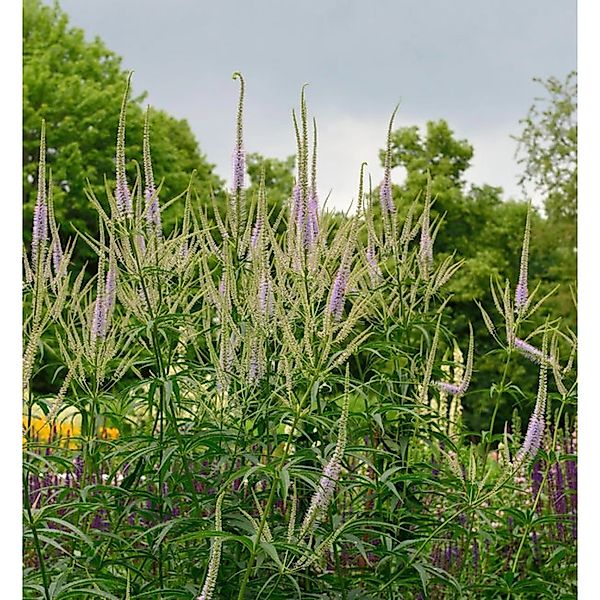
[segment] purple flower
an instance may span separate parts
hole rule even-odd
[[[75,478],[79,481],[80,481],[83,475],[83,469],[84,463],[83,458],[81,455],[77,455],[74,460],[74,472]]]
[[[119,216],[132,216],[132,207],[131,196],[126,179],[125,158],[125,127],[127,100],[130,86],[131,72],[127,81],[122,103],[117,133],[116,156],[115,155],[116,171],[116,181],[115,198]]]
[[[109,267],[106,277],[105,288],[105,294],[106,302],[105,309],[108,313],[114,308],[116,296],[116,268],[113,262]]]
[[[273,300],[270,280],[266,274],[262,274],[260,279],[258,293],[258,302],[260,314],[263,316],[271,316],[273,311]]]
[[[456,384],[441,381],[437,381],[433,383],[437,388],[446,393],[455,396],[462,395],[463,391],[461,386]]]
[[[33,262],[35,263],[37,259],[38,250],[41,245],[46,242],[48,238],[47,217],[47,207],[44,194],[38,194],[38,197],[34,211],[32,242],[32,254]]]
[[[520,266],[519,277],[515,292],[515,309],[517,313],[522,312],[526,307],[528,299],[528,258],[530,234],[530,207],[528,208],[527,216],[523,240]]]
[[[45,176],[46,164],[45,121],[42,122],[40,141],[40,154],[38,170],[38,182],[36,204],[34,209],[32,239],[32,267],[35,272],[40,247],[48,240],[48,208],[46,200],[46,183]]]
[[[479,570],[479,562],[480,558],[479,545],[477,539],[474,539],[473,544],[472,550],[473,562],[473,567],[476,572]]]
[[[233,193],[235,194],[243,190],[245,181],[245,152],[240,142],[238,142],[234,150],[233,157],[233,179],[232,183]]]
[[[292,193],[292,199],[291,214],[290,223],[293,223],[298,228],[300,223],[300,228],[303,221],[303,209],[301,193],[300,185],[296,183],[293,188]]]
[[[548,357],[544,357],[544,353],[537,348],[528,343],[521,339],[514,337],[514,343],[515,349],[528,359],[537,364],[541,364],[544,359],[548,360]]]
[[[520,275],[518,283],[516,287],[515,296],[515,306],[517,313],[521,310],[526,306],[528,298],[528,290],[527,275],[525,274],[524,276]]]
[[[393,202],[391,183],[391,169],[386,166],[384,173],[384,178],[380,186],[379,192],[382,211],[384,215],[392,214],[395,210],[395,206]]]
[[[258,339],[255,339],[252,343],[250,352],[248,368],[248,381],[251,386],[259,382],[264,373],[263,357]]]
[[[104,338],[106,331],[106,317],[105,300],[102,294],[101,294],[96,297],[92,322],[91,332],[92,342],[99,338]]]
[[[121,174],[117,175],[116,194],[116,199],[117,207],[121,216],[126,215],[124,214],[130,215],[132,210],[131,203],[131,196],[124,172]]]
[[[544,416],[534,411],[530,419],[525,439],[522,446],[517,454],[516,458],[518,462],[528,454],[533,458],[537,453],[541,445],[545,425]]]
[[[319,229],[318,220],[318,198],[316,190],[312,189],[308,201],[308,216],[306,226],[306,231],[305,238],[307,247],[311,247],[318,236]]]
[[[384,163],[384,177],[379,191],[382,213],[384,220],[387,224],[387,217],[395,212],[395,206],[393,200],[391,181],[391,170],[392,140],[392,130],[394,118],[399,106],[396,106],[391,116],[388,127],[387,138],[386,151]]]
[[[329,311],[335,320],[340,320],[343,311],[345,300],[345,296],[347,289],[349,277],[349,270],[343,263],[337,273],[333,285],[329,305]]]
[[[148,226],[153,229],[159,237],[162,235],[162,230],[159,201],[157,191],[155,187],[151,157],[150,146],[149,123],[149,107],[146,112],[144,127],[143,150],[143,158],[145,185],[146,217]]]
[[[60,238],[56,235],[53,240],[52,247],[52,259],[55,275],[58,275],[63,254]]]
[[[577,539],[577,463],[573,460],[568,460],[565,465],[567,485],[569,493],[570,509],[572,524],[572,535],[573,539]]]
[[[372,285],[377,285],[381,278],[382,274],[381,269],[378,263],[375,251],[375,247],[370,236],[369,237],[366,253],[366,258],[368,269],[369,275]]]
[[[552,497],[554,513],[558,516],[562,517],[567,514],[567,504],[564,477],[560,463],[558,461],[550,468],[549,477],[553,485],[553,492]],[[565,536],[565,531],[563,522],[559,519],[557,522],[557,527],[559,538],[564,540]]]
[[[428,177],[427,189],[425,198],[421,229],[420,244],[418,257],[420,269],[426,273],[428,273],[433,261],[433,242],[430,231],[430,214],[431,192],[431,179]]]
[[[535,407],[529,422],[525,439],[515,458],[516,462],[519,463],[528,455],[533,459],[536,455],[540,447],[543,438],[545,422],[545,412],[547,393],[547,373],[546,366],[542,364],[540,371],[537,397]]]
[[[262,216],[258,216],[253,228],[251,239],[251,246],[254,250],[257,247],[259,239],[263,226],[263,221]]]
[[[327,507],[333,496],[337,482],[341,472],[341,453],[336,451],[325,467],[319,482],[316,492],[313,494],[310,505],[307,511],[301,528],[300,537],[307,532],[311,525]]]
[[[146,205],[146,218],[148,226],[152,227],[159,237],[162,235],[162,229],[159,200],[156,190],[152,184],[150,187],[146,187],[145,193]]]
[[[326,510],[330,500],[332,498],[341,470],[341,463],[337,456],[334,455],[330,460],[323,471],[322,477],[320,478],[318,490],[313,499],[314,503],[318,506],[320,510]]]

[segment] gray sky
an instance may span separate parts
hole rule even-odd
[[[280,158],[296,152],[290,111],[298,105],[301,84],[308,82],[307,103],[319,126],[319,191],[322,199],[332,190],[330,204],[345,208],[356,194],[360,162],[367,160],[374,182],[380,182],[382,171],[376,154],[384,145],[388,117],[399,100],[401,106],[394,125],[424,125],[427,120],[445,118],[458,137],[468,139],[475,147],[475,157],[466,178],[471,182],[503,186],[506,195],[520,196],[516,183],[515,143],[509,135],[519,133],[519,119],[524,117],[535,96],[542,94],[542,87],[532,82],[533,77],[563,76],[576,67],[576,0],[370,0],[327,0],[295,2],[284,0],[170,0],[62,0],[61,7],[69,14],[72,25],[84,28],[88,37],[100,36],[108,47],[123,57],[123,67],[134,70],[134,91],[148,90],[148,102],[190,122],[202,149],[222,177],[229,181],[238,85],[231,78],[232,71],[241,70],[246,80],[245,149]],[[394,172],[395,181],[401,181],[402,173]]]

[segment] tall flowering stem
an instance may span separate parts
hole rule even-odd
[[[364,168],[367,164],[362,162],[360,173],[357,212],[354,217],[349,236],[342,255],[340,266],[335,277],[330,295],[328,308],[330,316],[336,321],[340,320],[343,312],[347,290],[349,282],[352,259],[351,252],[355,248],[357,237],[358,223],[361,216],[363,196],[363,184]]]
[[[390,244],[392,235],[390,223],[395,212],[395,206],[393,199],[391,179],[392,155],[392,132],[393,122],[399,106],[396,106],[391,116],[388,127],[386,150],[384,162],[384,175],[379,192],[382,216],[384,225],[385,237],[385,243],[387,247]]]
[[[52,171],[51,173],[50,171],[48,183],[48,196],[47,200],[48,208],[48,219],[51,237],[51,242],[52,264],[55,276],[58,277],[61,273],[61,265],[63,257],[63,251],[54,214],[53,189]]]
[[[528,265],[530,234],[530,223],[531,205],[529,203],[527,213],[526,222],[523,240],[518,283],[517,284],[515,292],[515,311],[519,314],[523,313],[527,305],[528,299]]]
[[[316,180],[317,172],[317,128],[316,121],[313,117],[313,147],[311,173],[311,182],[308,195],[306,219],[303,230],[303,237],[304,245],[308,250],[312,250],[317,239],[319,231],[319,218],[318,211],[319,205]]]
[[[243,76],[238,72],[233,72],[232,79],[238,79],[240,83],[240,89],[236,125],[236,139],[232,161],[232,184],[230,208],[230,222],[236,239],[238,238],[242,228],[244,191],[245,181],[245,151],[243,145],[243,108],[245,89],[245,84]]]
[[[317,489],[313,495],[311,502],[303,520],[299,535],[300,539],[304,537],[311,527],[326,510],[333,497],[338,479],[341,473],[343,457],[347,441],[347,426],[349,407],[349,371],[347,366],[346,368],[344,399],[343,403],[342,412],[338,424],[338,436],[334,453],[324,468]]]
[[[418,259],[422,276],[427,278],[433,262],[433,241],[431,236],[430,225],[431,188],[432,184],[429,174],[428,179],[425,198],[424,207],[422,218],[421,233]]]
[[[145,184],[146,221],[149,228],[156,233],[159,238],[162,234],[162,230],[160,210],[158,195],[155,185],[151,157],[150,141],[149,118],[149,107],[147,107],[144,123],[143,148],[143,161]]]
[[[291,205],[291,216],[288,231],[288,251],[292,256],[292,263],[295,270],[300,270],[302,266],[308,263],[310,269],[314,268],[316,257],[314,251],[319,229],[318,196],[316,179],[317,169],[317,128],[315,119],[313,119],[313,140],[312,161],[309,166],[308,112],[305,97],[305,83],[301,92],[300,121],[299,124],[294,110],[292,114],[297,146],[297,178],[292,192]]]
[[[40,140],[40,154],[38,170],[38,181],[36,202],[34,210],[31,252],[32,254],[32,268],[35,273],[37,270],[38,259],[43,262],[43,249],[48,239],[48,211],[46,191],[46,153],[45,120],[42,121]]]
[[[116,181],[115,198],[119,217],[132,216],[132,203],[131,194],[127,183],[125,161],[125,137],[126,111],[132,73],[130,73],[127,79],[125,91],[123,97],[120,114],[117,133],[116,156]]]

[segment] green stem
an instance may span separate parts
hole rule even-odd
[[[504,391],[506,379],[510,362],[511,354],[510,349],[507,349],[507,358],[505,362],[503,371],[500,383],[496,397],[495,405],[490,424],[489,436],[486,441],[484,456],[487,459],[492,438],[496,418],[500,403],[500,400]]]
[[[35,549],[40,568],[44,590],[44,595],[46,600],[50,600],[51,596],[50,596],[48,579],[44,559],[32,514],[29,494],[28,475],[24,472],[23,479],[24,501],[27,514],[33,537]]]

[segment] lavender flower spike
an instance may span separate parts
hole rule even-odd
[[[308,212],[305,224],[304,233],[304,243],[306,248],[311,248],[318,236],[319,227],[318,224],[318,197],[315,189],[312,187],[308,200],[307,208]]]
[[[388,214],[393,212],[395,207],[394,206],[392,197],[391,180],[391,172],[387,166],[384,173],[384,178],[380,186],[380,200],[383,214]]]
[[[239,142],[235,147],[232,160],[233,164],[233,193],[236,194],[243,190],[245,182],[245,151]]]
[[[106,329],[106,310],[105,299],[102,295],[98,295],[95,300],[93,318],[92,317],[91,336],[92,342],[105,337]]]
[[[375,248],[371,233],[369,232],[367,247],[366,252],[366,259],[368,267],[368,271],[372,286],[373,285],[377,285],[381,279],[382,275],[381,269],[377,260]]]
[[[236,143],[233,156],[233,180],[232,185],[234,195],[239,193],[244,189],[245,171],[245,152],[243,148],[243,107],[245,86],[243,77],[239,72],[235,72],[232,77],[240,80],[240,93],[237,118],[236,135]]]
[[[267,273],[263,273],[260,277],[258,289],[258,305],[261,316],[267,318],[271,315],[273,308],[273,302],[271,284]]]
[[[515,456],[515,460],[516,464],[521,463],[527,455],[531,458],[535,457],[541,445],[543,437],[545,421],[545,413],[547,394],[547,366],[543,361],[540,368],[538,390],[537,397],[535,406],[529,422],[527,432],[523,444]],[[544,338],[543,347],[543,353],[545,353],[546,345],[546,341]]]
[[[317,130],[316,121],[313,117],[313,148],[311,172],[311,183],[308,196],[307,205],[307,211],[306,220],[304,228],[304,244],[307,249],[311,249],[318,236],[319,228],[318,207],[319,205],[316,180],[317,176]]]
[[[54,214],[53,191],[53,187],[52,172],[50,171],[48,183],[48,196],[47,200],[48,220],[52,242],[51,244],[52,262],[55,276],[59,276],[61,264],[63,256],[63,251]]]
[[[336,275],[333,285],[329,303],[329,312],[336,321],[340,321],[344,306],[349,277],[349,269],[344,263],[344,258],[343,263],[340,267]]]
[[[522,313],[527,305],[528,297],[528,259],[530,235],[530,220],[531,204],[528,208],[525,228],[522,249],[519,277],[515,292],[515,312]]]
[[[146,112],[144,124],[143,149],[143,160],[145,184],[146,218],[149,227],[154,230],[158,237],[161,237],[162,231],[160,208],[158,196],[155,186],[151,159],[150,144],[149,119],[149,106]]]
[[[114,308],[116,297],[116,267],[114,261],[111,261],[106,275],[105,290],[105,299],[106,297],[105,308],[107,315]]]
[[[546,352],[541,351],[537,348],[522,339],[514,337],[513,342],[515,349],[528,359],[537,364],[547,363],[552,365],[553,361],[552,357],[548,356]]]
[[[391,137],[393,122],[399,106],[396,106],[389,121],[386,150],[384,164],[384,176],[383,181],[380,187],[380,198],[382,213],[385,217],[395,212],[395,207],[393,200],[391,182]]]
[[[422,219],[421,232],[419,254],[419,265],[423,273],[427,275],[432,264],[433,260],[433,242],[430,231],[430,215],[431,193],[431,179],[428,174],[428,182]]]
[[[35,273],[40,247],[44,245],[48,238],[48,210],[46,200],[45,160],[46,156],[45,125],[45,121],[42,120],[41,134],[40,139],[40,156],[38,170],[38,186],[36,204],[34,209],[32,239],[32,268]]]
[[[119,217],[132,216],[132,205],[131,196],[126,179],[125,158],[125,132],[126,110],[131,78],[132,74],[131,71],[128,77],[122,102],[117,134],[116,157],[116,184],[115,197]]]

